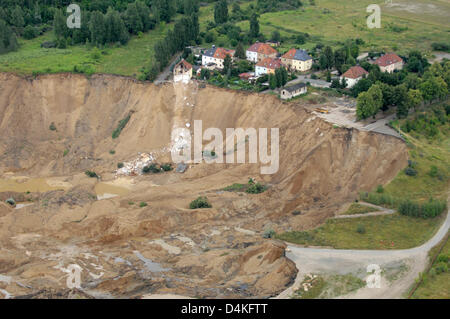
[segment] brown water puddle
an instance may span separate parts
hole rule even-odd
[[[43,178],[13,178],[11,179],[0,179],[0,192],[18,192],[22,193],[31,192],[44,192],[56,190],[63,190],[67,187],[65,185],[51,182],[50,184],[47,179]]]
[[[103,199],[126,195],[130,192],[130,189],[124,187],[113,185],[109,183],[100,182],[95,185],[94,190],[96,194],[98,199]]]

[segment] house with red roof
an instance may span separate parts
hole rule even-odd
[[[223,63],[225,59],[226,56],[229,55],[233,62],[235,51],[219,47],[215,47],[213,44],[212,48],[205,51],[202,56],[202,65],[208,68],[209,69],[223,69]]]
[[[308,70],[312,68],[313,60],[311,56],[304,50],[292,48],[287,52],[281,56],[281,60],[284,66],[291,71],[298,71],[303,72]]]
[[[173,70],[174,82],[187,81],[189,81],[192,77],[193,68],[191,64],[183,59],[180,62],[175,65]]]
[[[280,59],[266,58],[265,59],[257,63],[255,67],[255,74],[257,77],[266,74],[274,74],[276,69],[280,68],[283,66]]]
[[[249,61],[257,63],[267,58],[271,58],[274,59],[276,58],[278,54],[277,50],[273,48],[273,47],[266,43],[264,43],[256,42],[246,50],[246,57]]]
[[[343,78],[345,79],[347,84],[347,88],[351,88],[352,87],[360,80],[364,77],[368,75],[368,73],[366,70],[359,66],[354,66],[350,68],[341,76],[341,82]]]
[[[374,63],[378,65],[379,66],[381,71],[384,72],[392,73],[396,70],[401,70],[403,67],[404,63],[403,59],[394,53],[388,53],[378,58]]]

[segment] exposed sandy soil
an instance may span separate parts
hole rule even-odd
[[[38,192],[21,189],[0,193],[2,201],[12,196],[19,202],[32,201],[32,205],[17,210],[0,203],[0,293],[0,297],[31,296],[35,297],[68,296],[104,298],[140,297],[151,295],[179,295],[191,297],[268,297],[276,295],[293,282],[297,272],[296,265],[285,256],[285,244],[262,238],[263,231],[270,228],[276,231],[309,229],[332,217],[361,190],[367,190],[391,180],[407,163],[407,151],[402,141],[394,137],[353,129],[335,128],[297,104],[283,102],[272,96],[232,91],[211,87],[200,88],[196,83],[154,85],[120,77],[96,75],[89,79],[79,75],[48,75],[28,80],[8,74],[0,74],[0,181],[21,177],[22,182],[39,177],[54,189]],[[173,128],[191,125],[196,120],[203,120],[203,128],[216,127],[225,132],[225,128],[280,128],[280,169],[274,175],[260,175],[260,164],[191,164],[185,173],[172,172],[115,178],[116,163],[131,161],[144,152],[154,154],[157,163],[170,162],[171,133]],[[270,189],[259,195],[220,191],[223,187],[236,183],[246,183],[250,177],[267,184]],[[82,269],[80,291],[68,291],[66,283],[68,266],[77,263]],[[97,200],[99,183],[128,190],[116,197]],[[199,196],[207,196],[213,208],[189,210],[189,202]],[[133,115],[118,139],[112,139],[111,133],[129,112]],[[85,176],[84,170],[92,170],[101,176],[100,181]],[[301,210],[301,215],[292,215],[293,210]],[[139,202],[147,202],[147,206],[139,208]],[[57,130],[48,129],[53,122]]]

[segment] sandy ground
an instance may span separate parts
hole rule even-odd
[[[170,294],[202,298],[253,297],[265,298],[276,295],[292,283],[297,273],[294,262],[285,257],[285,245],[262,237],[266,230],[282,231],[315,227],[353,200],[361,189],[369,189],[388,182],[407,164],[407,151],[403,142],[390,136],[348,128],[336,129],[307,110],[300,104],[283,102],[272,96],[180,83],[157,86],[121,77],[96,75],[88,79],[81,75],[63,74],[27,79],[0,73],[0,135],[7,138],[0,140],[0,184],[19,176],[21,182],[43,179],[49,189],[30,193],[22,186],[17,193],[5,188],[0,194],[2,201],[12,197],[34,204],[16,210],[0,204],[0,274],[12,280],[0,283],[0,287],[11,296],[45,297],[74,295],[66,291],[68,273],[72,264],[81,267],[81,289],[85,297],[108,298],[139,297],[150,294]],[[152,154],[157,164],[171,162],[172,129],[181,126],[192,131],[194,120],[202,120],[203,128],[216,128],[223,132],[228,128],[279,128],[279,171],[270,175],[261,174],[262,163],[210,164],[189,162],[187,171],[181,174],[174,170],[155,174],[118,177],[116,171],[119,163],[133,162],[141,154]],[[268,190],[261,194],[226,192],[221,189],[234,183],[247,183],[250,177],[267,185]],[[189,202],[200,196],[207,196],[213,208],[189,210]],[[117,139],[111,136],[120,121],[130,114],[131,118]],[[85,173],[86,169],[96,172],[99,178],[89,178]],[[236,145],[246,144],[245,139],[236,139]],[[57,130],[48,129],[53,122]],[[227,154],[238,152],[234,147]],[[298,209],[302,214],[291,214]],[[23,125],[23,117],[29,120]]]

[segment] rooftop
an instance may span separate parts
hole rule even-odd
[[[355,79],[363,76],[364,75],[368,74],[368,72],[366,70],[359,66],[353,66],[345,72],[342,76],[346,78],[348,78]]]
[[[287,90],[289,92],[293,92],[298,90],[299,89],[308,86],[304,83],[299,83],[294,85],[288,86],[283,88],[283,90]]]
[[[276,69],[281,67],[282,65],[281,60],[279,59],[266,58],[256,64],[256,66],[264,67],[270,69]]]
[[[305,61],[311,60],[312,58],[305,50],[292,48],[281,57],[287,59],[292,59],[296,60]]]
[[[399,57],[399,56],[394,53],[388,53],[378,58],[375,62],[375,64],[379,65],[384,67],[395,63],[402,62],[404,61]]]
[[[250,46],[247,51],[256,52],[261,54],[268,55],[277,54],[278,52],[272,47],[269,44],[257,42]]]

